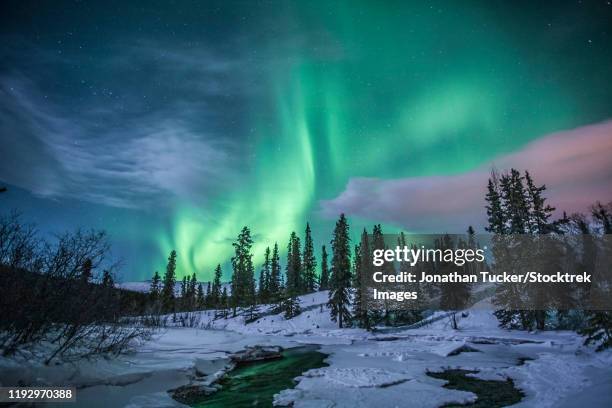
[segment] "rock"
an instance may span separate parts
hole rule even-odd
[[[243,350],[236,353],[230,356],[230,359],[237,364],[242,364],[256,361],[260,361],[278,359],[282,358],[282,354],[283,349],[278,346],[254,346],[252,347],[248,347]]]
[[[220,387],[216,385],[206,386],[208,385],[185,385],[169,391],[170,394],[173,399],[184,404],[188,405],[197,401],[204,397],[212,394],[218,391]]]

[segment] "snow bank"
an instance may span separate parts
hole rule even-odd
[[[401,383],[409,380],[410,378],[407,374],[403,373],[393,372],[376,368],[360,367],[353,368],[325,368],[309,370],[297,379],[321,377],[325,381],[333,383],[338,385],[355,388],[380,387],[384,387]]]

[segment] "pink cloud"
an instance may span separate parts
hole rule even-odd
[[[492,166],[502,171],[512,167],[522,170],[529,170],[538,184],[546,183],[549,202],[557,208],[558,213],[584,211],[594,202],[598,200],[605,202],[612,200],[612,121],[550,134],[531,142],[518,151],[498,157],[492,161],[472,171],[452,176],[440,176],[418,177],[390,180],[374,178],[351,178],[344,191],[337,197],[331,200],[321,201],[321,211],[324,216],[333,217],[342,212],[350,216],[394,224],[413,231],[447,232],[461,232],[470,224],[481,228],[485,222],[484,198],[487,180]]]

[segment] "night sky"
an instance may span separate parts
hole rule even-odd
[[[277,240],[283,249],[292,230],[302,233],[307,220],[312,223],[317,247],[328,242],[337,214],[346,211],[354,231],[381,221],[387,231],[461,232],[471,224],[481,231],[484,222],[483,195],[489,169],[515,166],[532,170],[537,182],[548,184],[550,197],[560,210],[585,211],[590,202],[612,200],[612,6],[610,1],[570,2],[466,1],[397,2],[223,1],[59,2],[2,1],[0,11],[0,181],[10,189],[0,197],[1,212],[15,208],[47,234],[83,226],[108,230],[117,256],[124,259],[123,280],[140,280],[163,268],[169,249],[177,248],[179,274],[197,272],[200,279],[209,279],[216,264],[229,261],[232,241],[245,224],[254,231],[256,255]]]

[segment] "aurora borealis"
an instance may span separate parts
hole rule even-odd
[[[0,180],[10,187],[1,205],[18,209],[48,232],[80,226],[108,229],[124,265],[125,280],[144,279],[163,267],[166,254],[175,247],[179,255],[179,274],[197,272],[199,279],[208,279],[217,263],[226,263],[231,255],[231,242],[244,224],[254,232],[256,254],[276,241],[284,247],[292,230],[302,233],[307,220],[312,222],[316,246],[328,242],[335,217],[321,207],[341,211],[351,180],[436,179],[438,186],[524,148],[530,142],[555,133],[612,119],[611,50],[612,5],[606,1],[535,4],[528,2],[390,2],[182,1],[178,2],[127,2],[3,3],[0,51]],[[381,220],[361,202],[353,202],[354,214],[348,213],[354,230]],[[410,220],[381,217],[389,228],[411,228]],[[595,199],[606,199],[612,172],[605,173]],[[482,219],[464,216],[457,225],[478,224]],[[431,229],[445,229],[432,218]],[[429,180],[413,193],[428,190]],[[612,137],[605,129],[603,141]],[[380,201],[397,199],[381,195]]]

